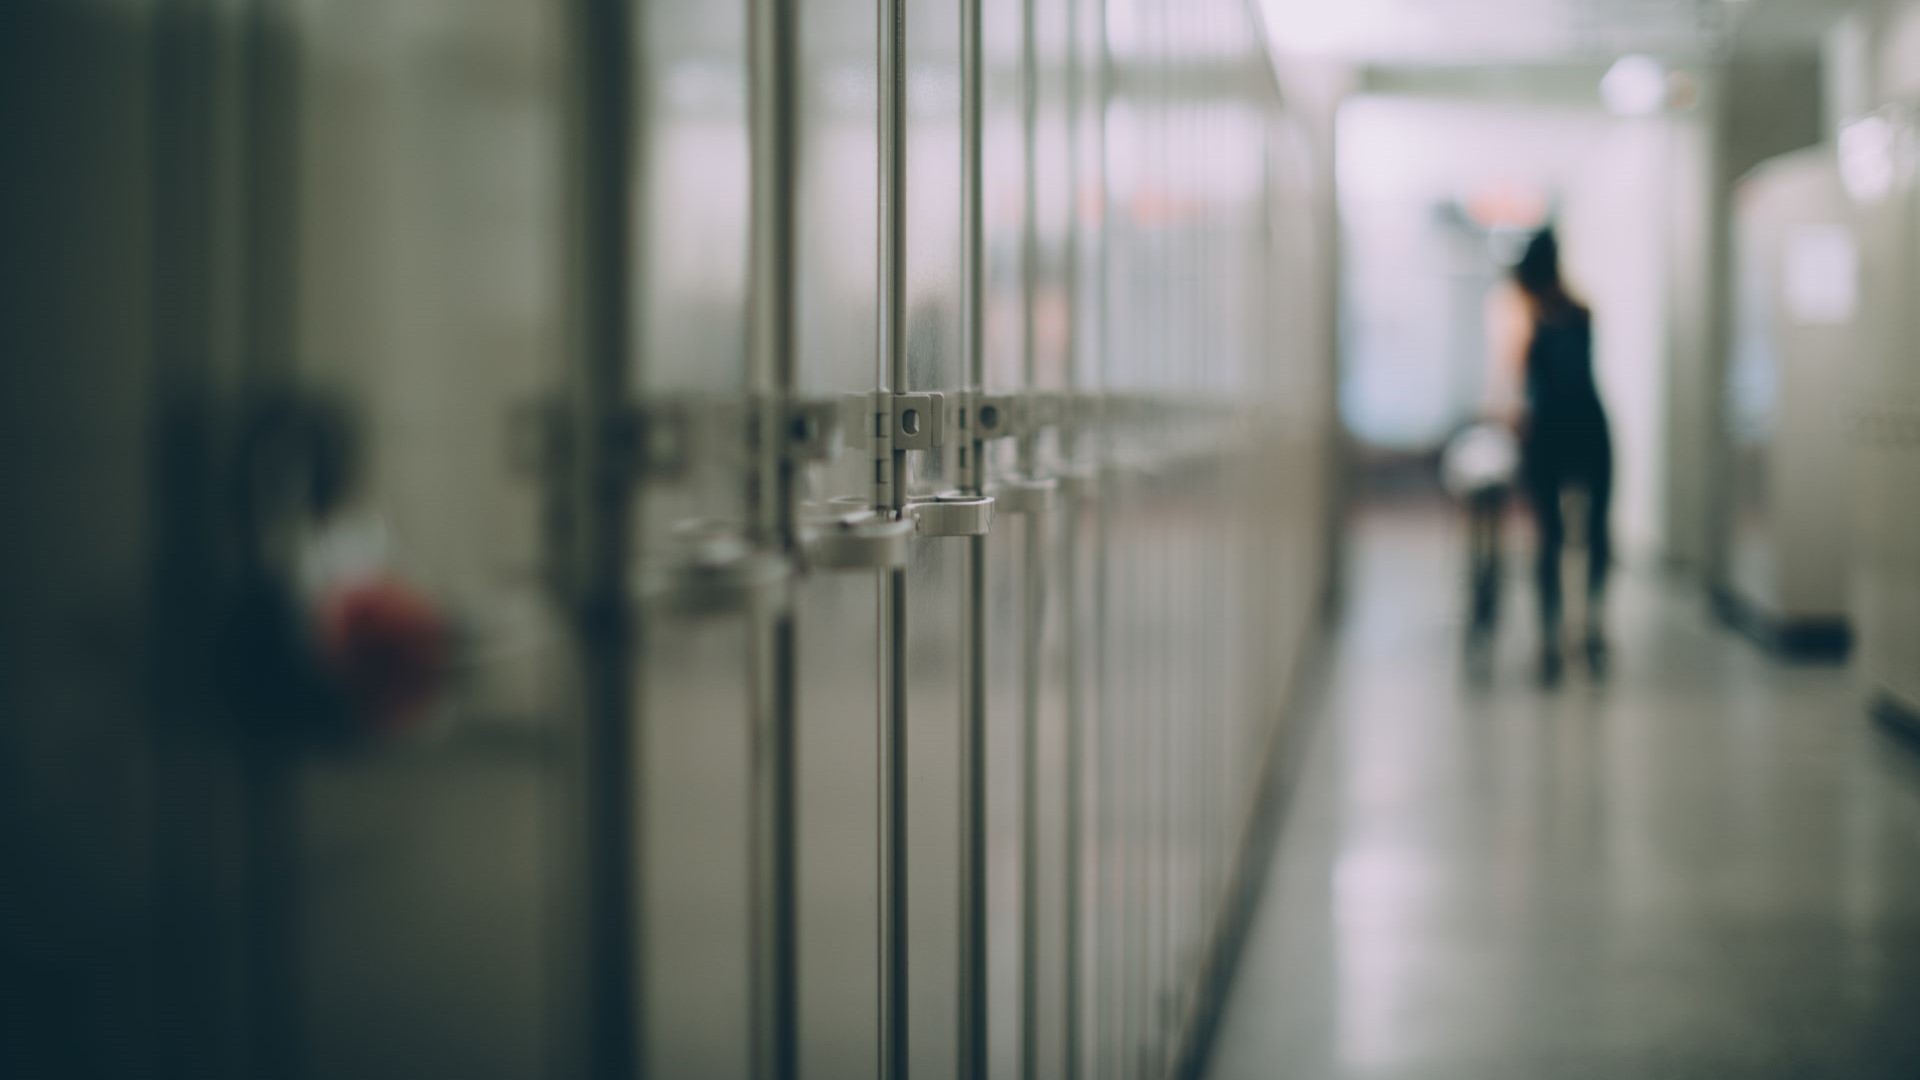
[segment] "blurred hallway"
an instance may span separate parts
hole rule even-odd
[[[1574,671],[1558,693],[1545,695],[1530,682],[1534,630],[1526,588],[1509,591],[1495,682],[1481,691],[1463,686],[1458,666],[1460,540],[1435,516],[1396,511],[1374,516],[1356,536],[1353,597],[1313,735],[1212,1057],[1211,1076],[1460,1080],[1602,1077],[1913,1076],[1920,1038],[1920,756],[1899,737],[1860,721],[1849,675],[1836,668],[1782,666],[1711,622],[1695,591],[1666,589],[1644,575],[1622,575],[1614,601],[1615,672],[1603,689]]]
[[[1920,1044],[1920,747],[1870,720],[1920,703],[1920,0],[716,0],[13,0],[0,11],[0,720],[0,1080],[1192,1080],[1211,1059],[1223,1076],[1447,1080],[1884,1075]],[[1529,547],[1564,533],[1671,576],[1621,582],[1611,685],[1537,690]],[[1513,510],[1507,610],[1491,685],[1462,677],[1466,539],[1437,501],[1442,490],[1493,529]],[[1388,486],[1402,509],[1355,512]]]

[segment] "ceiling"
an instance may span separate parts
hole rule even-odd
[[[1594,61],[1631,52],[1681,59],[1709,58],[1733,51],[1779,51],[1813,44],[1834,19],[1852,6],[1851,0],[1260,0],[1275,49],[1285,54],[1315,54],[1374,64],[1528,64]]]

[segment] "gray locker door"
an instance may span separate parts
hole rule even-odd
[[[1159,1076],[1173,1070],[1203,997],[1236,860],[1319,590],[1328,386],[1310,213],[1318,203],[1247,0],[569,0],[214,0],[31,7],[8,71],[63,101],[25,127],[33,202],[0,200],[38,275],[8,283],[7,347],[37,369],[0,396],[9,446],[46,467],[11,486],[10,582],[0,613],[2,739],[0,860],[28,885],[6,892],[5,958],[45,993],[2,1018],[1,1067],[55,1055],[94,1075],[253,1077]],[[1914,580],[1907,544],[1880,548],[1888,596]],[[1890,450],[1876,476],[1895,487],[1913,472]]]
[[[809,573],[796,588],[795,610],[800,639],[796,686],[798,704],[799,830],[803,854],[799,894],[800,1068],[802,1075],[872,1077],[879,1062],[879,921],[882,905],[877,853],[882,675],[882,569],[857,567]],[[830,401],[880,386],[875,330],[877,315],[877,33],[874,4],[844,0],[809,0],[803,6],[798,86],[800,156],[797,295],[799,390],[809,398]],[[836,458],[806,466],[799,495],[809,528],[871,506],[871,463],[862,451],[850,447]]]
[[[904,573],[905,605],[888,628],[904,715],[896,731],[904,740],[905,1003],[906,1061],[915,1077],[955,1076],[960,1054],[962,802],[970,656],[969,597],[976,585],[970,553],[976,539],[923,528],[911,543]],[[962,85],[961,26],[953,3],[913,0],[901,4],[905,81],[898,124],[904,197],[900,201],[900,311],[883,313],[883,327],[898,317],[899,340],[883,330],[884,384],[897,392],[933,391],[952,396],[970,383],[962,336]],[[908,454],[902,488],[908,501],[936,499],[962,490],[958,467],[960,432],[955,428],[940,449]],[[883,170],[888,147],[882,126]],[[883,305],[890,290],[882,279]]]
[[[1908,290],[1897,309],[1905,313],[1906,325],[1890,339],[1902,345],[1886,355],[1889,400],[1898,404],[1893,427],[1906,433],[1885,460],[1884,496],[1902,512],[1890,520],[1893,535],[1885,541],[1893,552],[1895,611],[1892,640],[1895,665],[1887,685],[1910,710],[1920,709],[1920,545],[1912,542],[1920,533],[1920,511],[1913,498],[1915,479],[1920,471],[1920,361],[1914,350],[1916,314],[1910,300],[1914,280],[1920,277],[1920,183],[1915,180],[1916,137],[1920,137],[1920,105],[1909,101],[1901,112],[1903,139],[1900,150],[1908,156],[1901,173],[1907,178],[1896,197],[1902,206],[1901,229],[1895,234],[1903,249],[1902,272],[1894,279]]]
[[[1031,582],[1027,538],[1045,527],[1045,512],[1001,516],[981,545],[982,591],[984,769],[979,781],[984,795],[983,868],[985,992],[984,1071],[993,1076],[1022,1076],[1028,1000],[1023,923],[1026,913],[1024,840],[1029,689],[1037,688],[1027,634]],[[1034,268],[1030,218],[1028,113],[1032,74],[1032,9],[1026,0],[982,0],[981,117],[983,272],[980,384],[988,394],[1018,395],[1028,389],[1029,291]],[[989,443],[980,465],[987,484],[1020,477],[1022,437]]]
[[[1914,476],[1920,475],[1920,443],[1914,438],[1916,416],[1920,416],[1920,365],[1914,359],[1912,287],[1920,265],[1920,189],[1911,180],[1916,107],[1909,103],[1881,109],[1870,122],[1887,126],[1866,134],[1868,146],[1855,152],[1883,154],[1897,179],[1888,191],[1864,197],[1856,213],[1862,247],[1863,310],[1868,321],[1869,346],[1861,379],[1858,506],[1862,530],[1861,561],[1855,591],[1862,637],[1862,661],[1873,690],[1906,711],[1920,710],[1920,556],[1915,550]]]
[[[282,284],[284,304],[256,295],[249,318],[281,319],[282,352],[267,338],[247,360],[244,392],[325,404],[343,416],[354,475],[336,507],[289,526],[300,549],[288,565],[309,604],[353,603],[355,590],[389,589],[430,609],[445,624],[447,680],[428,703],[374,731],[360,715],[338,740],[292,740],[249,768],[274,771],[281,806],[254,807],[288,847],[267,900],[287,937],[283,992],[292,998],[287,1057],[311,1076],[541,1076],[551,1057],[553,923],[561,918],[567,747],[577,738],[563,681],[569,649],[545,576],[541,478],[513,474],[516,418],[554,389],[568,363],[567,22],[564,10],[506,2],[404,4],[296,3],[262,10],[250,63],[282,70],[272,83],[290,145],[280,161],[252,161],[258,204],[254,225],[252,270]]]
[[[182,298],[154,267],[156,171],[150,149],[164,113],[155,98],[158,49],[150,4],[97,5],[20,3],[0,11],[0,144],[9,169],[0,204],[0,229],[8,239],[0,288],[0,477],[8,519],[0,545],[0,878],[0,1074],[117,1077],[149,1076],[159,1035],[151,1002],[152,802],[152,676],[157,660],[150,554],[159,532],[152,498],[160,431],[152,393],[165,383],[156,344],[175,319],[159,300]]]

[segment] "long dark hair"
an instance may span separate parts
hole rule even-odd
[[[1557,238],[1553,227],[1547,226],[1534,235],[1521,258],[1513,267],[1512,274],[1514,281],[1530,300],[1538,317],[1553,318],[1575,313],[1584,315],[1588,309],[1567,289],[1561,273]]]

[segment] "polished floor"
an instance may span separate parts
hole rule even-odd
[[[1866,719],[1844,669],[1779,665],[1711,623],[1695,589],[1638,575],[1621,579],[1610,609],[1617,647],[1609,679],[1597,686],[1575,665],[1557,692],[1531,683],[1534,625],[1524,587],[1511,589],[1495,672],[1484,686],[1464,677],[1459,662],[1462,552],[1444,517],[1404,511],[1371,515],[1356,540],[1353,593],[1311,739],[1210,1064],[1217,1080],[1573,1080],[1577,1078],[1920,1077],[1920,749]]]

